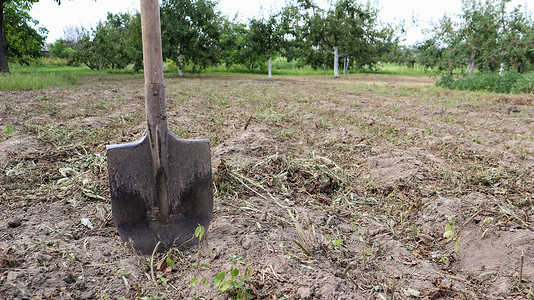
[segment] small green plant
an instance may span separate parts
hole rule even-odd
[[[453,241],[454,243],[454,250],[456,253],[459,252],[459,238],[457,235],[457,231],[455,227],[455,217],[453,216],[447,216],[449,222],[450,223],[445,226],[445,231],[443,235],[448,241]]]
[[[325,119],[321,117],[320,120],[320,125],[319,125],[321,129],[326,130],[328,126],[326,121]]]
[[[202,225],[198,225],[198,226],[195,230],[194,237],[199,239],[199,246],[200,247],[201,240],[202,240],[205,234],[205,229]]]
[[[212,267],[208,264],[201,264],[200,261],[201,258],[200,255],[201,242],[205,235],[205,228],[201,225],[199,224],[195,230],[194,237],[194,238],[198,238],[198,249],[197,254],[198,252],[197,262],[193,263],[192,267],[197,270],[197,274],[201,276],[199,277],[195,277],[190,280],[189,286],[194,286],[200,281],[202,285],[208,284],[207,283],[207,278],[201,273],[205,269],[209,269]]]
[[[294,134],[290,131],[292,130],[286,129],[285,128],[282,132],[285,137],[292,139],[294,136]]]
[[[480,224],[482,230],[485,230],[495,223],[495,221],[493,217],[487,217],[481,222],[481,226]]]
[[[14,129],[13,124],[10,123],[4,130],[4,134],[5,132],[7,136],[11,136],[13,133]]]
[[[246,284],[248,280],[252,279],[252,269],[250,266],[246,268],[244,272],[240,271],[237,267],[238,263],[242,262],[243,258],[235,256],[232,256],[229,258],[232,262],[232,266],[230,270],[221,272],[216,275],[213,284],[216,289],[221,292],[229,292],[236,299],[252,299],[253,297],[249,292]]]
[[[340,239],[337,239],[337,240],[330,237],[326,237],[327,240],[331,242],[334,246],[339,247],[343,245],[344,241]]]
[[[441,256],[440,260],[438,261],[442,263],[443,263],[447,266],[449,266],[450,262],[449,257],[447,256]]]
[[[140,300],[162,300],[165,298],[162,298],[162,297],[151,294],[150,294],[148,295],[147,295],[139,297]]]
[[[176,131],[176,135],[179,137],[181,137],[185,138],[184,132],[184,128],[182,127],[181,127]]]
[[[211,140],[211,144],[214,145],[220,144],[219,143],[219,138],[216,136],[212,136],[210,140]]]
[[[130,283],[129,285],[128,277],[130,274],[129,272],[125,272],[125,267],[122,267],[120,271],[116,274],[117,276],[118,277],[122,279],[127,290],[130,288]]]

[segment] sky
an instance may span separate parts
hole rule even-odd
[[[59,7],[53,0],[41,0],[35,4],[30,12],[31,16],[40,22],[39,26],[43,26],[49,30],[47,42],[51,43],[64,36],[64,29],[69,26],[82,26],[88,29],[96,26],[97,22],[106,18],[107,12],[128,12],[139,11],[139,0],[83,0],[63,1]],[[422,29],[430,27],[431,22],[437,22],[446,14],[450,16],[461,12],[461,0],[375,0],[380,9],[379,16],[382,20],[396,24],[404,19],[407,32],[403,44],[410,45],[425,39]],[[229,16],[231,20],[237,13],[239,20],[245,21],[251,18],[260,16],[260,12],[277,11],[284,6],[284,0],[250,0],[246,1],[234,0],[219,0],[218,8],[223,14]],[[530,0],[513,0],[511,7],[521,3],[525,8]],[[327,2],[323,0],[316,3]],[[414,17],[417,22],[413,23]]]

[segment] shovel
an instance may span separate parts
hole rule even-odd
[[[146,108],[147,124],[147,132],[138,142],[107,146],[107,159],[113,219],[119,234],[125,242],[130,242],[136,251],[143,254],[151,254],[160,242],[168,248],[174,245],[188,246],[196,242],[193,238],[196,229],[200,224],[207,230],[211,220],[213,207],[213,196],[209,140],[186,140],[177,138],[167,128],[167,115],[165,105],[162,58],[161,32],[158,0],[141,0],[141,10]]]

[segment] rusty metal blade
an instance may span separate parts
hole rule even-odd
[[[205,140],[191,140],[179,139],[168,131],[167,136],[168,159],[167,182],[167,188],[169,204],[169,215],[163,218],[160,214],[157,193],[158,189],[153,168],[151,150],[147,135],[133,143],[107,146],[108,169],[113,217],[114,222],[122,239],[127,242],[131,242],[135,250],[141,253],[148,254],[152,252],[157,243],[161,241],[165,245],[160,250],[176,245],[180,245],[190,240],[186,245],[194,242],[192,238],[198,225],[202,225],[207,229],[211,220],[213,207],[213,199],[211,165],[209,141]]]

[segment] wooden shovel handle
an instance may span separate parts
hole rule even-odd
[[[168,161],[167,128],[167,118],[164,88],[162,52],[161,34],[159,0],[141,0],[141,17],[143,48],[144,71],[145,85],[145,100],[148,129],[148,134],[152,157],[152,166],[153,166],[156,185],[156,196],[160,214],[160,221],[167,222],[170,211],[168,197],[167,177],[169,165]]]
[[[149,84],[153,83],[158,84],[163,84],[162,46],[161,41],[161,32],[160,19],[159,0],[141,0],[141,20],[142,28],[143,50],[145,84]]]
[[[156,132],[167,135],[167,115],[165,105],[162,52],[160,19],[159,0],[141,0],[141,16],[144,66],[145,88],[146,110],[149,129],[149,136],[155,141],[155,136]]]

